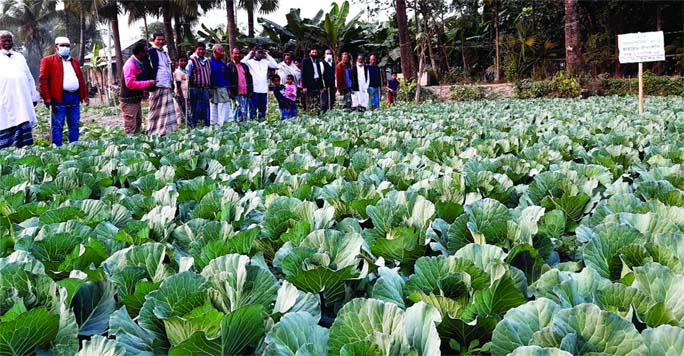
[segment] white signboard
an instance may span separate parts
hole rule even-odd
[[[664,38],[662,30],[655,32],[635,33],[618,35],[619,63],[635,63],[644,62],[665,61]]]

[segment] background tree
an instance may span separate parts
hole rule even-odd
[[[56,11],[56,1],[52,0],[7,0],[1,3],[0,27],[9,29],[13,31],[18,43],[23,44],[26,51],[27,63],[34,77],[38,79],[39,66],[40,60],[44,54],[52,53],[52,46],[54,39],[52,32],[53,25],[60,17],[60,13]]]
[[[577,0],[565,0],[565,43],[566,63],[567,73],[574,74],[580,72],[582,66],[581,43],[581,37],[578,13]]]
[[[123,65],[121,42],[118,19],[118,16],[122,10],[118,0],[96,0],[97,12],[98,18],[106,24],[110,25],[112,30],[112,34],[115,51],[115,60],[116,68],[113,74],[115,79],[121,77],[121,72]]]
[[[404,78],[409,79],[416,79],[416,74],[415,63],[413,49],[410,43],[408,23],[406,11],[406,4],[405,0],[395,0],[396,19],[397,25],[401,58],[401,65]]]
[[[240,0],[238,4],[240,8],[244,9],[247,13],[248,25],[248,37],[254,37],[254,29],[255,13],[258,12],[262,14],[268,14],[273,12],[277,10],[279,6],[279,0]]]

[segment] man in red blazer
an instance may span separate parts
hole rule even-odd
[[[40,93],[46,106],[51,107],[51,114],[52,141],[57,147],[62,145],[65,118],[68,126],[68,136],[69,142],[78,141],[79,135],[80,109],[80,102],[89,104],[88,94],[79,62],[75,59],[70,57],[70,49],[71,45],[69,39],[65,37],[58,37],[55,41],[56,54],[45,57],[41,60],[39,77],[40,87]]]

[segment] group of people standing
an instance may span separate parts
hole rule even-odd
[[[164,50],[165,38],[164,33],[154,33],[150,47],[147,40],[139,41],[132,46],[132,55],[125,63],[122,69],[120,100],[124,131],[128,134],[140,133],[142,129],[142,101],[149,92],[149,111],[146,129],[147,135],[164,135],[176,131],[179,123],[185,122],[189,127],[204,126],[221,126],[226,122],[265,118],[270,86],[278,103],[283,120],[296,117],[298,104],[307,112],[317,111],[325,112],[334,108],[337,94],[343,97],[345,109],[362,111],[379,108],[383,75],[372,54],[368,65],[363,55],[358,55],[356,63],[352,65],[349,53],[343,53],[340,62],[335,65],[332,51],[327,48],[321,58],[313,47],[307,56],[300,61],[285,53],[283,62],[277,63],[264,49],[257,47],[243,56],[239,48],[232,48],[228,61],[224,61],[225,49],[220,43],[213,46],[209,59],[205,43],[198,43],[192,56],[181,55],[174,64]],[[37,123],[34,108],[41,98],[51,110],[51,142],[57,146],[62,146],[64,124],[68,125],[68,140],[73,143],[79,139],[80,103],[89,104],[88,93],[79,62],[70,56],[70,40],[64,36],[56,38],[54,48],[56,53],[41,59],[38,91],[23,55],[13,50],[13,38],[10,32],[0,31],[0,65],[4,69],[0,74],[0,114],[0,143],[0,148],[11,146],[21,147],[33,144],[32,129]],[[394,72],[387,82],[388,104],[392,103],[400,87]]]
[[[42,58],[40,63],[39,90],[36,89],[35,81],[23,56],[14,50],[13,35],[6,31],[0,31],[0,65],[3,69],[0,73],[0,149],[11,146],[22,147],[33,144],[32,128],[38,123],[34,108],[42,97],[44,103],[51,111],[51,142],[57,146],[63,145],[63,133],[65,122],[68,127],[68,141],[74,142],[79,140],[80,103],[89,104],[88,92],[78,60],[70,56],[71,43],[67,37],[56,37],[54,45],[55,53]]]

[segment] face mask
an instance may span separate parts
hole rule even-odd
[[[68,57],[70,54],[70,48],[68,47],[59,47],[58,50],[58,54],[62,57]]]
[[[326,54],[325,59],[328,62],[332,62],[333,60],[333,56],[331,55],[327,55]]]
[[[10,52],[10,50],[2,49],[0,49],[0,55],[8,55]]]

